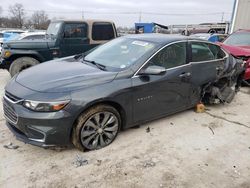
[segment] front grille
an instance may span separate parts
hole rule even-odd
[[[6,91],[5,92],[5,96],[9,99],[14,102],[20,101],[22,99],[20,98],[19,98]]]
[[[14,110],[14,109],[4,102],[3,105],[4,114],[7,120],[8,121],[9,121],[14,124],[16,124],[18,120],[18,117]]]

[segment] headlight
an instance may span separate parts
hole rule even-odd
[[[31,110],[41,112],[53,112],[61,110],[70,102],[70,100],[54,102],[48,102],[32,101],[26,100],[23,102],[23,106]]]
[[[3,57],[6,58],[10,57],[11,56],[11,52],[7,50],[8,51],[4,51]]]

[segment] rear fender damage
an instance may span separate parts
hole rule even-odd
[[[223,71],[219,72],[218,73],[217,79],[213,82],[208,83],[204,85],[202,90],[201,101],[206,104],[225,103],[231,103],[234,98],[236,94],[240,89],[240,87],[244,79],[245,69],[246,71],[246,65],[244,61],[240,59],[237,59],[232,56],[229,56],[225,63],[225,67]]]

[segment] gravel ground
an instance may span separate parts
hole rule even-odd
[[[109,146],[100,150],[82,153],[75,149],[71,148],[60,151],[40,148],[19,142],[5,126],[5,121],[2,114],[2,107],[0,107],[0,187],[61,187],[59,188],[68,187],[132,187],[196,187],[200,188],[207,187],[229,188],[237,187],[250,188],[250,123],[249,110],[250,88],[242,88],[232,103],[224,105],[207,106],[208,112],[199,114],[191,110],[186,111],[162,119],[145,124],[136,129],[131,129],[121,132],[115,141]],[[4,90],[4,86],[10,78],[6,71],[0,70],[0,95],[3,95]],[[7,149],[3,146],[11,142],[20,147],[16,149]]]

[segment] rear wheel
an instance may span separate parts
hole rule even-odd
[[[23,70],[35,65],[39,64],[40,62],[35,59],[31,57],[20,57],[13,61],[10,67],[9,71],[11,75],[12,78],[15,74],[16,74],[22,71]]]
[[[78,119],[75,127],[73,128],[72,139],[73,144],[79,149],[83,151],[85,149],[90,150],[94,150],[103,148],[112,143],[116,137],[120,129],[121,125],[121,120],[119,112],[111,106],[107,105],[99,105],[94,107],[93,107],[88,110],[81,115]]]

